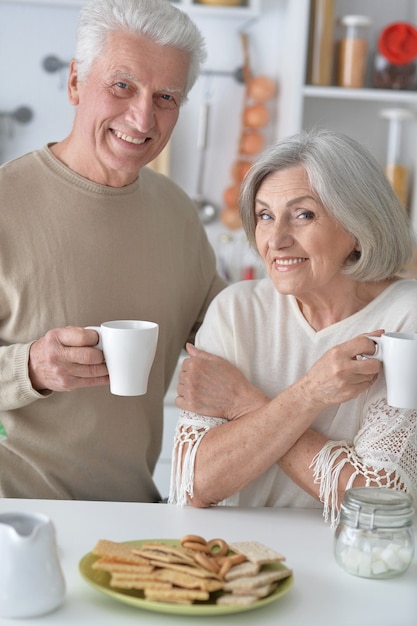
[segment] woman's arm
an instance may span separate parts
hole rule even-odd
[[[234,420],[266,404],[270,399],[247,380],[239,369],[226,360],[199,349],[191,344],[187,344],[186,348],[190,358],[186,358],[183,362],[178,381],[176,404],[179,408],[202,415],[207,415]]]
[[[259,405],[248,413],[241,415],[238,400],[226,399],[227,394],[219,394],[214,404],[218,415],[221,409],[229,421],[209,430],[200,441],[193,471],[193,490],[190,494],[190,502],[196,506],[209,506],[222,500],[240,490],[285,456],[325,408],[352,399],[367,389],[374,381],[381,365],[374,360],[357,360],[356,355],[374,351],[373,343],[364,335],[330,349],[301,379],[266,403],[265,397],[253,396],[253,405]],[[180,378],[179,395],[176,401],[177,406],[186,410],[202,410],[197,399],[202,391],[197,389],[198,383],[189,384],[186,370]],[[306,446],[294,448],[297,454],[302,456],[302,479],[310,493],[315,488],[310,469],[312,458],[318,453],[324,442],[315,440],[315,446],[310,440]],[[242,392],[244,405],[249,405],[250,387],[247,382],[246,392]],[[226,364],[222,363],[222,380],[215,387],[225,386]],[[238,386],[244,386],[236,374],[234,380],[239,380]],[[219,363],[223,360],[213,357],[212,361]],[[189,388],[193,388],[196,393],[189,395]],[[193,400],[188,404],[186,399],[192,396]],[[214,393],[212,381],[210,391]],[[288,457],[285,463],[292,463]]]

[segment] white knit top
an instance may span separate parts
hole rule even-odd
[[[210,307],[196,341],[198,347],[225,358],[237,366],[251,382],[271,398],[300,378],[322,354],[332,347],[358,335],[380,329],[388,331],[417,331],[417,280],[401,280],[393,283],[363,309],[344,320],[316,332],[302,315],[294,297],[279,294],[269,279],[234,284],[219,294]],[[327,408],[312,424],[312,428],[330,440],[312,462],[320,488],[326,519],[331,511],[334,524],[337,514],[335,503],[338,475],[346,461],[355,466],[356,473],[366,476],[368,485],[381,485],[381,469],[384,484],[408,491],[417,503],[417,440],[416,435],[417,411],[393,408],[387,405],[385,382],[383,372],[369,391],[348,402]],[[187,494],[192,494],[194,463],[199,444],[206,431],[220,424],[225,420],[183,412],[179,416],[174,448],[170,502],[187,503]],[[263,474],[238,493],[219,504],[233,504],[242,506],[321,507],[320,503],[295,484],[275,463]],[[181,468],[177,461],[184,443],[189,445]]]

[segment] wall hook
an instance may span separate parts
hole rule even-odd
[[[69,61],[65,61],[54,55],[49,55],[44,58],[42,62],[42,66],[45,71],[49,73],[54,73],[59,72],[60,79],[59,88],[63,89],[65,81],[64,78],[64,74],[65,70],[69,67],[70,63]]]
[[[209,76],[215,76],[219,77],[224,76],[228,76],[234,78],[237,82],[241,83],[245,83],[244,76],[244,72],[242,66],[232,71],[214,70],[207,69],[202,71],[202,75]]]
[[[0,117],[7,118],[11,119],[19,123],[28,123],[33,117],[33,113],[32,109],[26,106],[21,106],[13,111],[9,112],[4,111],[0,111]]]
[[[20,124],[24,124],[28,123],[32,120],[33,116],[33,112],[31,108],[27,106],[21,106],[12,111],[0,111],[0,119],[5,119],[8,124],[8,137],[11,138],[13,137],[13,122],[16,122]]]

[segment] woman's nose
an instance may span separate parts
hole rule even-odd
[[[277,250],[285,247],[289,247],[293,242],[293,238],[287,226],[280,222],[276,221],[272,230],[270,234],[269,241],[269,247],[272,249]]]

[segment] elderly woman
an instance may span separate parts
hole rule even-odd
[[[241,194],[241,214],[245,232],[265,264],[267,278],[233,284],[216,297],[197,336],[196,347],[190,346],[180,374],[176,404],[181,409],[175,438],[170,501],[202,507],[213,505],[321,507],[323,502],[325,518],[335,523],[343,491],[352,486],[384,486],[409,492],[417,501],[417,411],[394,408],[387,404],[385,382],[380,361],[363,357],[375,353],[375,343],[367,336],[389,331],[417,331],[417,281],[400,278],[398,274],[412,255],[414,243],[407,216],[374,157],[351,138],[322,130],[299,134],[280,141],[258,159],[245,179]]]

